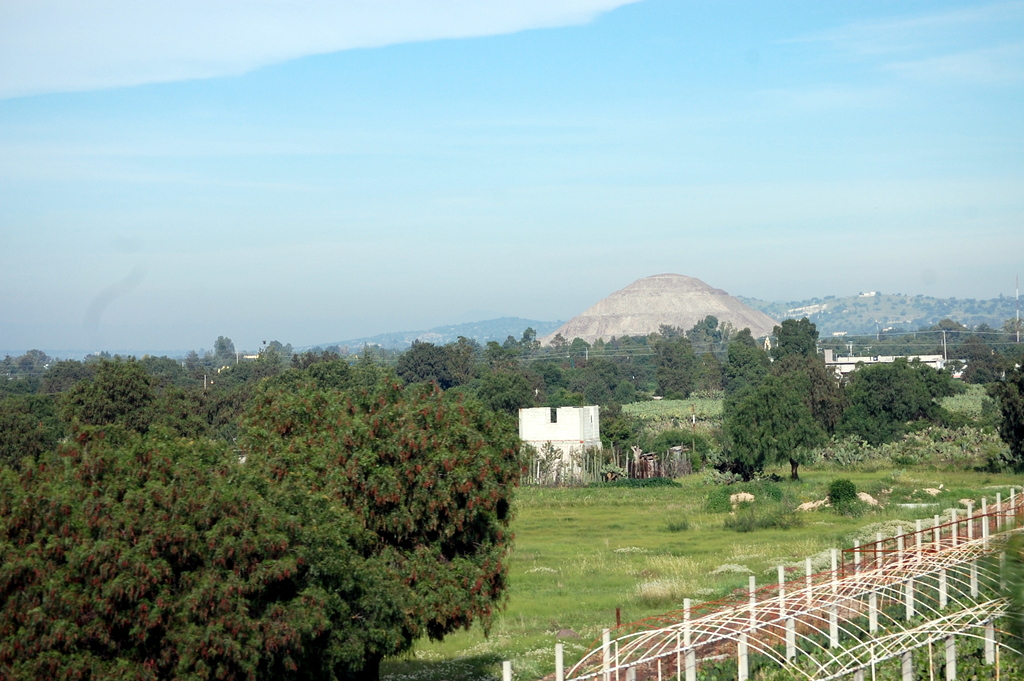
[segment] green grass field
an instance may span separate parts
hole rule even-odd
[[[680,480],[682,487],[638,488],[525,488],[518,490],[515,546],[510,559],[510,589],[506,609],[495,619],[489,637],[478,627],[449,636],[442,642],[420,641],[405,658],[386,661],[381,673],[392,681],[500,678],[501,660],[511,660],[516,679],[534,679],[553,672],[553,649],[559,629],[570,629],[581,637],[564,639],[568,664],[575,661],[603,629],[615,625],[615,607],[621,608],[623,623],[681,608],[685,596],[697,602],[718,599],[737,589],[745,589],[750,573],[761,583],[776,580],[776,565],[790,565],[801,571],[804,557],[813,556],[816,569],[827,569],[829,548],[851,546],[854,539],[871,540],[877,530],[891,537],[902,522],[925,518],[959,504],[959,499],[1007,496],[1010,484],[1021,484],[1018,477],[962,471],[904,470],[849,471],[802,470],[803,481],[778,483],[782,501],[758,500],[750,510],[773,509],[801,520],[797,527],[740,532],[722,529],[729,512],[710,513],[704,507],[710,490],[699,474]],[[844,476],[882,501],[883,507],[856,517],[838,515],[829,509],[795,514],[790,509],[800,502],[823,498],[829,481]],[[933,498],[921,490],[944,485],[942,494]],[[936,504],[907,509],[899,503]]]

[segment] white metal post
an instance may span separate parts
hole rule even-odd
[[[738,681],[747,681],[749,673],[748,661],[747,642],[747,633],[740,633],[737,649],[738,655]]]
[[[785,600],[785,567],[781,565],[777,567],[778,581],[779,609],[779,617],[784,618],[786,613]]]
[[[796,641],[795,620],[792,616],[785,619],[786,625],[786,660],[794,660],[796,656]]]
[[[610,652],[610,629],[604,628],[602,635],[602,664],[604,681],[610,681],[610,676],[611,659]]]
[[[564,681],[564,651],[562,643],[557,643],[555,647],[555,673],[556,681]]]
[[[914,681],[913,666],[912,654],[911,651],[906,651],[901,656],[901,663],[902,681]]]
[[[946,681],[955,681],[957,673],[956,666],[956,649],[954,636],[950,635],[945,639],[945,660],[946,664],[945,671],[945,677]]]
[[[756,577],[752,575],[749,578],[748,593],[749,591],[749,626],[755,629],[757,620],[756,613]]]
[[[512,681],[512,674],[511,661],[503,661],[502,668],[502,677],[503,681]]]
[[[988,516],[987,498],[983,497],[981,503],[981,517],[982,522],[981,527],[982,533],[982,537],[984,541],[984,545],[987,550],[988,547],[988,539],[990,534],[990,530],[989,526],[990,520]]]
[[[812,575],[812,565],[811,560],[809,557],[805,559],[806,585],[806,602],[809,609],[812,605],[812,582],[813,584]]]
[[[914,581],[914,577],[907,578],[905,585],[905,616],[908,621],[914,617],[915,613],[915,604]]]

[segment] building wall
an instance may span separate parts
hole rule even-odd
[[[585,406],[583,407],[560,407],[554,410],[546,407],[519,409],[519,435],[522,440],[538,448],[548,441],[568,455],[569,448],[601,447],[600,435],[599,406]],[[552,421],[552,411],[557,415]]]
[[[855,370],[859,362],[867,365],[881,363],[891,363],[900,356],[866,356],[858,357],[836,356],[832,349],[824,349],[824,359],[826,366],[831,367],[838,375],[845,375]],[[945,361],[941,355],[915,355],[913,356],[901,356],[909,362],[918,359],[922,363],[937,369],[944,369]]]

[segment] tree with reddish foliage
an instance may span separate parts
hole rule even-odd
[[[486,628],[505,595],[507,572],[505,560],[510,549],[511,492],[522,472],[517,439],[511,422],[453,394],[425,385],[402,387],[394,377],[386,377],[373,387],[344,393],[319,389],[313,384],[266,390],[257,397],[246,419],[248,430],[241,443],[248,461],[269,471],[278,489],[289,489],[294,498],[318,497],[347,510],[372,537],[372,551],[367,557],[381,566],[372,576],[389,592],[378,601],[388,614],[399,608],[404,615],[397,620],[373,610],[361,611],[363,627],[347,634],[347,643],[363,648],[362,678],[376,678],[382,657],[406,651],[414,640],[425,635],[435,640],[479,620]]]
[[[391,381],[349,393],[317,388],[315,382],[261,389],[247,417],[241,453],[211,441],[181,439],[156,425],[143,435],[116,425],[79,427],[73,441],[21,471],[0,467],[0,678],[157,679],[347,679],[376,677],[381,657],[406,650],[418,636],[440,637],[475,620],[486,624],[503,599],[509,546],[510,492],[520,473],[515,431],[485,410],[424,387],[403,389]]]

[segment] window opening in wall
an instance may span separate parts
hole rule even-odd
[[[554,408],[550,408],[550,423],[557,423],[557,408],[552,407]]]

